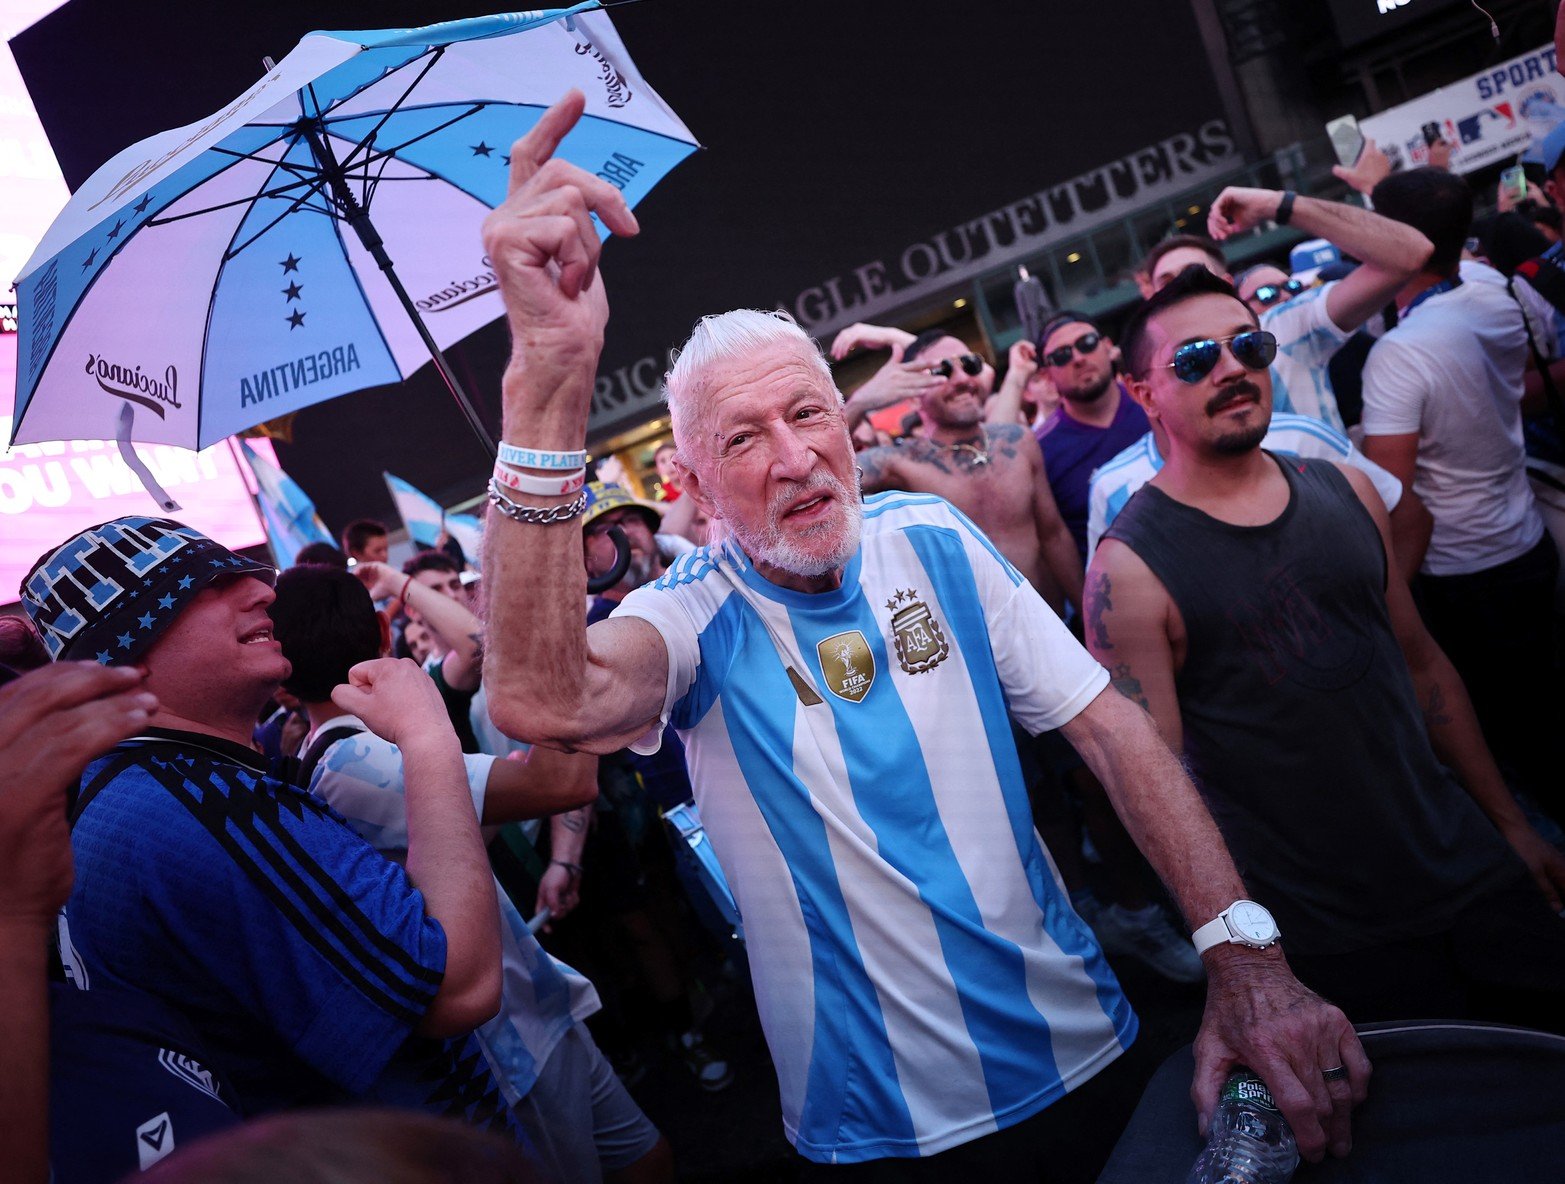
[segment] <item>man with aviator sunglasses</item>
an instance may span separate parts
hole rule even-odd
[[[1160,288],[1187,266],[1197,263],[1232,283],[1219,242],[1269,223],[1295,228],[1310,236],[1323,239],[1362,262],[1350,275],[1319,287],[1287,295],[1287,275],[1276,268],[1241,278],[1283,289],[1267,304],[1250,303],[1265,329],[1275,335],[1280,347],[1272,368],[1274,408],[1311,416],[1339,431],[1345,431],[1327,368],[1331,358],[1360,326],[1384,307],[1428,259],[1433,244],[1414,228],[1361,208],[1273,190],[1229,186],[1212,204],[1208,217],[1209,240],[1187,235],[1168,239],[1154,247],[1144,265],[1147,295]]]
[[[1276,456],[1259,448],[1270,421],[1272,339],[1227,282],[1193,267],[1152,298],[1126,328],[1127,386],[1168,440],[1166,464],[1117,516],[1094,556],[1088,579],[1087,642],[1122,692],[1149,710],[1172,749],[1183,752],[1256,902],[1273,912],[1285,944],[1247,952],[1258,968],[1285,965],[1357,1021],[1465,1015],[1558,1029],[1565,1002],[1565,922],[1555,915],[1565,883],[1565,862],[1527,824],[1485,746],[1462,681],[1420,621],[1408,587],[1391,569],[1390,523],[1365,474],[1327,461]],[[1325,1073],[1325,1091],[1340,1102],[1362,1086],[1349,1063],[1351,1083]]]

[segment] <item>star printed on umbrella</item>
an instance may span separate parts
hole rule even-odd
[[[501,161],[504,166],[508,168],[511,162],[511,158],[509,154],[505,154],[501,156]]]
[[[144,614],[138,618],[138,623],[143,630],[150,629],[155,621],[154,615],[149,612]]]
[[[96,655],[96,660],[99,664],[106,665],[111,661],[111,655],[109,651],[99,651]]]
[[[132,637],[128,632],[120,635],[117,638],[120,648],[128,650],[132,644]]]
[[[481,140],[477,145],[470,146],[472,152],[474,156],[479,156],[488,157],[493,153],[494,149],[485,142]]]
[[[297,272],[298,266],[302,259],[295,256],[290,252],[286,259],[280,262],[285,274],[291,272]]]
[[[294,310],[286,319],[290,325],[290,331],[303,326],[304,322],[305,314],[298,310]]]
[[[83,272],[95,263],[97,251],[94,247],[87,257],[83,261],[81,265]]]
[[[115,226],[110,229],[107,236],[109,240],[115,240],[124,226],[123,220],[117,220]]]
[[[166,594],[158,600],[159,607],[166,610],[174,607],[175,601],[172,595]]]
[[[296,282],[291,282],[289,286],[281,291],[289,302],[299,299],[303,288]]]
[[[189,590],[193,584],[193,577],[187,575],[181,579],[178,586],[182,590]]]
[[[140,214],[144,213],[152,200],[152,195],[148,193],[141,198],[141,200],[132,207],[135,213]]]

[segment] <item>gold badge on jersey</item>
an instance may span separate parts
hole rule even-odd
[[[898,590],[886,604],[893,612],[892,623],[896,650],[901,667],[909,675],[931,670],[949,655],[950,648],[940,625],[924,602],[917,598],[917,589]]]
[[[863,700],[872,686],[876,673],[874,656],[863,633],[856,629],[828,637],[819,643],[817,648],[827,688],[840,698],[856,703]]]

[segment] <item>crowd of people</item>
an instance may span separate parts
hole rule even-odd
[[[449,542],[392,567],[386,527],[363,518],[280,573],[167,518],[125,517],[79,533],[39,559],[20,588],[27,621],[0,618],[0,923],[7,939],[0,1019],[16,1067],[2,1090],[14,1179],[63,1182],[313,1179],[345,1157],[379,1180],[393,1159],[438,1180],[671,1181],[675,1153],[629,1092],[655,1056],[710,1092],[728,1088],[735,1068],[704,1028],[714,990],[727,989],[759,1018],[800,1180],[1094,1180],[1156,1065],[1138,1054],[1138,1017],[1108,958],[1138,960],[1175,990],[1206,990],[1191,1095],[1204,1128],[1235,1065],[1263,1077],[1308,1159],[1347,1155],[1372,1072],[1354,1023],[1468,1016],[1565,1033],[1559,555],[1527,480],[1526,457],[1559,448],[1565,272],[1552,202],[1565,196],[1565,127],[1544,145],[1546,185],[1476,224],[1469,184],[1438,166],[1394,172],[1374,148],[1342,175],[1373,207],[1235,187],[1212,202],[1207,230],[1158,242],[1137,274],[1144,298],[1125,319],[1061,309],[1010,348],[1004,369],[953,333],[852,325],[830,352],[884,351],[885,365],[845,398],[819,346],[783,313],[737,310],[702,319],[665,377],[673,441],[657,451],[657,502],[589,468],[583,441],[608,308],[595,219],[622,237],[639,228],[616,188],[552,156],[583,110],[573,92],[512,149],[512,191],[484,228],[517,348],[503,378],[503,434],[479,557]],[[1267,262],[1230,275],[1224,241],[1273,225],[1331,244],[1336,263],[1299,272]]]

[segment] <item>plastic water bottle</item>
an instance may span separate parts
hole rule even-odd
[[[1299,1159],[1295,1138],[1261,1078],[1241,1066],[1230,1075],[1222,1089],[1218,1106],[1210,1124],[1208,1142],[1197,1159],[1188,1178],[1188,1184],[1286,1184],[1294,1174]]]

